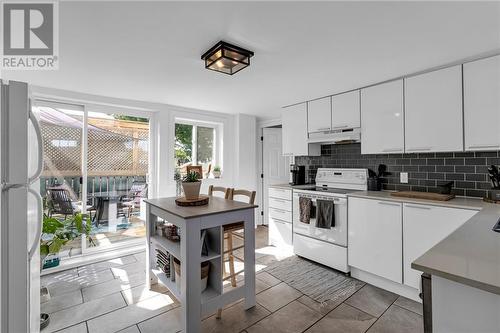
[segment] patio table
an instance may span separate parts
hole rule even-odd
[[[255,238],[254,209],[256,205],[215,197],[210,197],[209,205],[194,207],[185,207],[177,206],[175,202],[176,197],[168,198],[146,199],[146,218],[147,252],[146,269],[149,286],[159,282],[165,285],[181,303],[182,315],[181,321],[183,332],[192,333],[200,332],[202,318],[240,299],[244,299],[244,308],[248,309],[254,307],[256,303],[255,288]],[[244,222],[244,284],[228,289],[224,288],[222,268],[224,263],[224,251],[223,247],[224,237],[223,226],[237,222]],[[180,242],[176,242],[157,234],[156,225],[159,218],[180,228]],[[157,267],[156,250],[169,252],[170,256],[170,276]],[[201,288],[201,263],[209,261],[210,265],[207,288],[202,292]],[[180,285],[175,281],[174,266],[174,257],[180,261]],[[206,234],[208,252],[202,254],[202,242],[200,238],[201,233]]]
[[[89,194],[89,198],[94,198],[96,201],[96,207],[95,222],[97,227],[101,224],[107,223],[111,227],[118,224],[117,221],[117,209],[118,203],[120,199],[129,193],[126,191],[110,191],[108,192],[98,192]]]

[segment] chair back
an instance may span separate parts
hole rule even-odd
[[[51,188],[46,190],[47,192],[51,207],[52,212],[55,213],[67,215],[71,215],[74,213],[74,209],[69,191],[63,188]]]
[[[134,182],[131,187],[129,191],[129,198],[133,200],[134,202],[139,203],[140,203],[141,198],[145,198],[147,197],[148,189],[148,184],[146,183],[142,183]]]
[[[250,191],[242,189],[231,189],[230,192],[229,199],[231,200],[235,200],[234,197],[237,196],[244,196],[249,200],[246,202],[252,205],[254,204],[256,195],[256,191]]]
[[[213,196],[215,192],[223,193],[225,199],[229,199],[230,194],[231,190],[230,188],[221,187],[210,185],[208,190],[208,194],[209,196]]]
[[[199,179],[201,179],[203,178],[203,174],[202,167],[201,165],[188,165],[186,168],[188,174],[193,171],[194,172],[198,173],[199,177]]]

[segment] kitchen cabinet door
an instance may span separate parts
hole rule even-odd
[[[465,149],[469,151],[486,150],[500,150],[500,56],[497,56],[463,64],[464,85],[464,114],[465,136]]]
[[[292,223],[287,222],[277,219],[270,217],[269,220],[269,244],[278,247],[290,247],[293,245],[292,240]]]
[[[360,128],[360,94],[359,90],[354,91],[332,96],[332,129],[337,130],[349,128]]]
[[[331,102],[331,97],[326,97],[320,99],[308,102],[308,132],[311,133],[316,132],[327,131],[331,129],[331,119],[332,115]]]
[[[419,152],[432,152],[463,151],[462,86],[462,73],[460,65],[419,75],[405,79],[405,149],[406,153]]]
[[[414,288],[419,289],[421,272],[411,268],[411,263],[426,252],[435,245],[450,234],[477,213],[477,211],[471,210],[450,208],[416,204],[405,203],[403,207],[403,256],[404,284]]]
[[[283,155],[290,156],[301,156],[308,155],[308,143],[307,141],[308,137],[307,128],[307,110],[306,103],[302,103],[288,107],[282,109],[282,133]]]
[[[348,222],[349,226],[348,239],[348,265],[379,276],[402,284],[402,204],[396,202],[375,200],[349,197],[348,202]]]
[[[403,98],[403,80],[398,80],[366,88],[361,90],[361,150],[362,154],[373,154],[404,153],[404,131]]]

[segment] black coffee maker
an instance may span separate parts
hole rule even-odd
[[[295,165],[297,164],[291,164],[290,167],[290,177],[289,184],[292,185],[304,185],[305,183],[305,166]]]

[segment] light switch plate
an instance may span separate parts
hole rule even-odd
[[[400,182],[403,183],[408,183],[408,173],[406,172],[401,172],[400,175]]]

